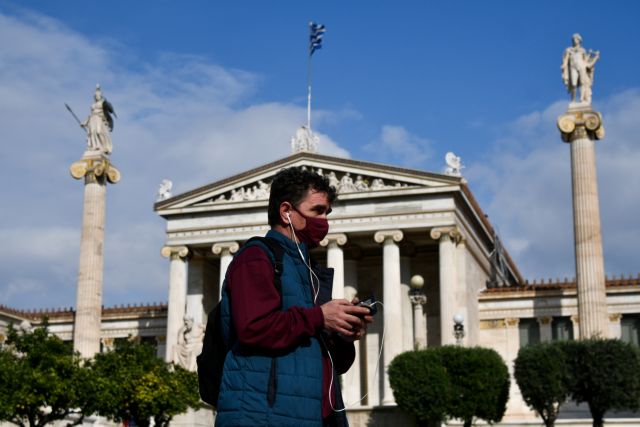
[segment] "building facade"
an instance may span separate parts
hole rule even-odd
[[[507,363],[511,372],[519,347],[533,343],[579,337],[579,321],[575,281],[561,280],[529,283],[522,278],[469,189],[464,178],[326,156],[303,151],[268,164],[156,203],[154,210],[166,220],[166,240],[161,252],[169,264],[169,300],[167,304],[105,308],[102,312],[101,347],[104,352],[119,339],[135,339],[155,344],[159,356],[192,369],[200,347],[207,315],[219,299],[224,274],[235,253],[248,238],[266,233],[268,196],[272,177],[284,167],[299,166],[326,176],[339,191],[330,219],[330,233],[311,256],[335,270],[334,298],[373,297],[384,304],[364,338],[357,343],[355,365],[341,378],[351,426],[380,425],[412,425],[411,418],[398,412],[386,373],[387,364],[397,355],[423,342],[427,347],[451,344],[494,348]],[[640,277],[607,279],[607,304],[610,335],[638,344],[640,333]],[[0,341],[8,323],[39,325],[43,316],[48,316],[51,331],[69,342],[73,336],[74,310],[27,312],[0,307]],[[533,425],[541,423],[522,401],[517,385],[513,381],[507,412],[501,425]],[[561,411],[567,425],[590,425],[588,410],[569,404]],[[211,425],[211,411],[176,418],[174,425]],[[411,277],[418,275],[424,279],[423,298],[412,298]],[[614,414],[613,425],[637,425],[639,421],[633,414]],[[456,336],[454,319],[462,319],[464,334]]]

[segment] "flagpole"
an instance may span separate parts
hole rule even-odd
[[[311,54],[309,54],[308,59],[308,72],[307,76],[308,96],[307,120],[307,128],[310,132],[311,130]]]
[[[307,125],[307,129],[311,132],[311,84],[312,70],[311,66],[312,46],[313,26],[313,22],[309,22],[310,30],[310,41],[308,53],[308,65],[307,80],[308,92]]]

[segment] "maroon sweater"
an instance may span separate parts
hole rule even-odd
[[[274,271],[272,263],[263,249],[254,246],[243,250],[234,260],[227,273],[227,287],[230,298],[233,324],[240,343],[261,350],[279,350],[293,348],[307,338],[318,335],[323,331],[324,320],[321,308],[317,306],[311,308],[299,307],[292,307],[286,310],[280,310],[281,299],[274,283]],[[336,369],[339,374],[346,372],[354,361],[355,352],[353,344],[336,337],[325,339]],[[323,386],[322,414],[325,418],[333,413],[329,400],[329,387],[331,379],[331,363],[327,354],[323,351]],[[339,409],[336,404],[335,383],[340,379],[336,376],[333,380],[331,398],[334,408]]]

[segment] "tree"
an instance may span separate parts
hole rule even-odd
[[[636,348],[619,340],[607,339],[588,339],[590,340],[563,342],[561,346],[566,355],[569,367],[568,386],[572,398],[578,403],[587,402],[593,419],[593,427],[602,427],[605,413],[613,409],[622,410],[626,409],[637,410],[640,405],[640,357]]]
[[[31,332],[16,330],[11,324],[8,329],[7,341],[0,349],[0,419],[21,426],[41,427],[57,420],[68,419],[67,426],[82,424],[85,415],[93,413],[93,399],[87,370],[82,367],[79,356],[73,353],[72,349],[59,338],[49,334],[46,319],[43,327],[37,328]]]
[[[445,346],[434,349],[440,357],[443,366],[447,373],[451,387],[451,395],[447,412],[448,417],[463,419],[465,427],[470,427],[474,417],[483,419],[490,423],[497,422],[501,420],[506,410],[506,405],[509,395],[510,379],[507,366],[498,353],[491,349],[477,347],[471,348],[456,346]]]
[[[90,366],[98,396],[97,413],[116,422],[133,420],[138,426],[147,427],[153,417],[156,426],[161,427],[167,426],[174,415],[185,412],[187,409],[199,406],[197,375],[178,366],[166,363],[156,356],[153,348],[145,344],[140,345],[128,342],[119,345],[112,351],[96,355]]]
[[[560,407],[569,396],[568,381],[568,367],[565,354],[560,345],[553,343],[543,343],[521,348],[515,361],[515,368],[514,375],[525,402],[540,415],[547,427],[554,426]]]
[[[450,392],[450,386],[447,375],[437,354],[429,350],[421,350],[403,353],[397,356],[391,363],[388,370],[390,384],[393,390],[394,396],[398,406],[406,411],[415,415],[419,425],[423,426],[445,420]]]

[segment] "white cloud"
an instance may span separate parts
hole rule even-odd
[[[562,142],[555,124],[556,117],[566,108],[566,101],[558,101],[542,111],[527,114],[506,125],[503,137],[490,148],[491,157],[469,164],[465,174],[471,183],[472,189],[477,189],[493,224],[497,226],[508,248],[525,276],[532,278],[574,276],[573,227],[569,145]],[[640,185],[640,123],[637,119],[640,115],[640,90],[629,90],[596,103],[595,107],[602,111],[607,134],[604,140],[596,142],[596,156],[606,271],[612,274],[635,274],[640,268],[635,244],[640,238],[638,214],[640,207],[638,192]]]
[[[384,125],[381,129],[379,137],[372,143],[364,146],[364,150],[370,154],[374,160],[383,162],[389,164],[396,164],[408,167],[416,167],[420,166],[424,167],[424,163],[431,158],[433,153],[432,142],[411,133],[401,126],[389,125]]]
[[[68,102],[82,121],[88,114],[95,84],[99,82],[107,99],[113,104],[118,115],[112,136],[114,147],[112,160],[122,173],[122,182],[108,187],[105,252],[105,304],[133,300],[166,299],[168,261],[159,256],[164,234],[164,223],[152,210],[157,186],[164,177],[173,180],[175,194],[288,155],[290,151],[289,139],[306,119],[305,107],[277,102],[253,103],[250,97],[258,90],[261,78],[254,73],[222,67],[199,57],[164,53],[153,63],[142,63],[115,41],[97,42],[70,30],[55,20],[28,12],[18,16],[0,15],[0,146],[0,169],[3,175],[3,208],[0,212],[0,235],[5,245],[19,249],[20,258],[0,251],[0,294],[4,297],[2,302],[20,307],[74,305],[82,205],[82,183],[71,179],[68,170],[69,164],[82,157],[86,137],[63,106]],[[323,121],[349,120],[357,114],[351,111],[338,112],[318,111],[315,126],[321,128]],[[348,157],[348,153],[327,135],[321,134],[320,152]],[[39,244],[44,235],[48,243]]]

